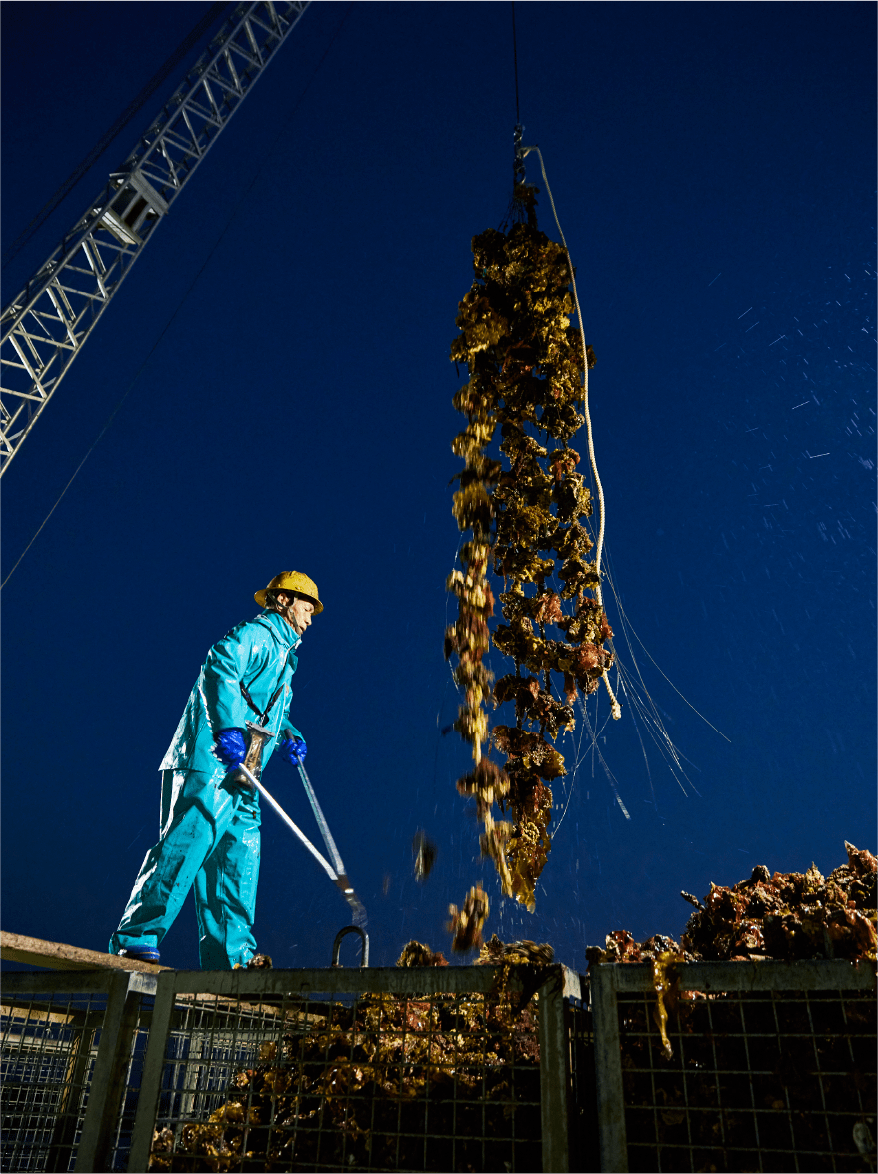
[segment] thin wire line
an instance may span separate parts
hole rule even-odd
[[[650,696],[643,681],[642,675],[632,646],[627,634],[628,629],[654,665],[668,683],[694,713],[712,729],[731,744],[732,740],[716,727],[702,714],[694,707],[664,672],[655,660],[635,630],[623,606],[615,587],[612,575],[608,573],[607,577],[612,589],[626,635],[630,653],[647,696]],[[650,697],[650,702],[655,709],[655,704]]]
[[[132,101],[81,162],[60,186],[43,207],[6,250],[3,260],[4,271],[17,255],[60,204],[75,188],[87,172],[107,150],[113,141],[136,115],[145,103],[164,82],[192,47],[216,19],[227,5],[224,1],[213,5]]]
[[[519,88],[518,75],[517,52],[516,24],[515,21],[515,0],[512,0],[512,24],[513,40],[514,62],[515,88],[516,104],[516,123],[520,124],[519,101]]]
[[[597,721],[593,727],[583,698],[579,695],[577,702],[592,740],[591,746],[593,763],[595,753],[607,777],[616,800],[626,819],[630,821],[631,817],[620,795],[615,777],[609,767],[596,741],[600,731],[596,732]],[[595,693],[596,709],[597,718],[597,703],[599,695]],[[605,728],[607,723],[605,719],[604,725],[601,729]]]
[[[21,562],[52,515],[81,469],[112,423],[149,361],[173,323],[231,226],[244,202],[260,177],[277,144],[286,131],[338,36],[356,0],[351,0],[340,23],[304,89],[265,155],[263,164],[235,206],[222,232],[161,333],[111,413],[104,426],[67,483],[44,520],[9,573],[0,585],[1,592]]]
[[[4,580],[0,585],[1,592],[57,508],[72,483],[96,446],[105,434],[156,348],[175,318],[181,306],[178,306],[173,315],[124,393],[112,411],[101,431],[84,456],[47,515]],[[203,270],[203,265],[198,277]]]

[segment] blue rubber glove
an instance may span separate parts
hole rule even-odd
[[[244,735],[240,729],[233,728],[218,731],[212,753],[225,765],[231,768],[237,767],[245,760],[247,749]]]
[[[307,747],[304,739],[291,733],[290,731],[286,731],[283,738],[278,747],[278,751],[282,758],[295,766],[303,763],[307,752]]]

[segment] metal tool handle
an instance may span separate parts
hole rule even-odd
[[[307,849],[311,853],[334,883],[338,882],[338,875],[329,863],[315,847],[294,822],[280,806],[263,785],[250,771],[243,763],[239,768],[269,803]]]
[[[297,767],[326,846],[338,873],[336,883],[341,890],[351,910],[355,927],[364,927],[367,923],[367,916],[365,908],[357,896],[347,876],[345,868],[307,774],[301,760],[297,759]]]
[[[337,871],[340,875],[345,873],[345,868],[313,789],[306,771],[301,760],[296,760],[299,773],[307,794],[320,831]]]
[[[362,928],[368,923],[365,908],[359,900],[346,874],[342,873],[337,878],[335,882],[341,891],[351,910],[354,926]]]
[[[237,769],[263,795],[293,834],[298,837],[333,883],[337,885],[350,908],[354,923],[357,927],[365,925],[367,921],[365,906],[356,893],[344,870],[337,872],[326,858],[320,854],[307,836],[292,820],[273,796],[266,791],[261,781],[242,763]]]
[[[350,908],[355,926],[359,927],[368,924],[365,908],[357,896],[345,871],[327,828],[324,833],[341,867],[336,871],[314,846],[249,769],[243,763],[238,769],[260,792],[318,862],[341,891]]]

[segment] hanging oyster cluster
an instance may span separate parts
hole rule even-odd
[[[516,187],[517,206],[527,210],[527,223],[515,223],[508,232],[489,229],[473,239],[475,282],[459,306],[459,334],[451,346],[451,361],[468,366],[469,380],[454,396],[454,406],[467,417],[467,427],[453,440],[452,450],[466,462],[452,508],[460,530],[471,534],[459,550],[462,569],[453,571],[446,584],[459,600],[458,620],[446,631],[445,657],[456,656],[453,675],[464,696],[455,727],[472,746],[475,769],[457,782],[459,792],[476,797],[478,815],[484,826],[481,850],[495,862],[503,892],[534,910],[535,886],[550,851],[551,781],[566,774],[563,757],[552,744],[560,730],[573,727],[576,692],[592,693],[614,658],[602,643],[612,635],[601,603],[587,593],[599,587],[598,570],[585,558],[593,545],[581,521],[592,513],[591,494],[577,468],[580,456],[568,443],[581,425],[583,356],[580,334],[569,322],[574,309],[566,250],[536,228],[535,187]],[[515,704],[515,723],[494,726],[490,742],[507,757],[503,768],[481,754],[488,735],[487,701]],[[484,659],[492,643],[515,667],[494,684]],[[505,621],[491,633],[487,624],[495,608],[488,570],[503,578],[502,613]],[[492,811],[495,800],[511,820],[494,821]],[[560,694],[553,692],[553,672],[562,680]],[[499,451],[492,446],[499,425]],[[559,628],[561,640],[546,632]],[[588,367],[595,365],[588,347]]]

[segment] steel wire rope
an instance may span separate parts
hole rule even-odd
[[[226,0],[213,4],[209,10],[199,21],[85,157],[63,182],[43,207],[6,250],[2,265],[4,270],[25,246],[53,212],[74,189],[89,170],[106,151],[113,141],[135,116],[146,102],[173,71],[227,5]]]
[[[599,508],[599,530],[595,561],[595,568],[599,581],[595,589],[598,603],[603,608],[603,599],[600,581],[602,552],[605,528],[605,501],[602,485],[598,471],[594,447],[592,425],[588,400],[588,368],[587,349],[585,341],[583,318],[576,285],[575,274],[565,236],[561,227],[547,175],[542,154],[538,146],[523,147],[522,158],[533,151],[537,154],[556,225],[565,250],[577,313],[581,338],[583,359],[582,393],[591,468],[598,494]],[[621,719],[621,707],[613,691],[606,670],[600,675],[610,697],[613,719]]]
[[[518,66],[517,57],[517,44],[515,14],[515,0],[511,0],[514,65],[515,90],[516,104],[516,124],[520,124],[519,95]]]
[[[103,427],[59,495],[51,509],[10,571],[0,584],[1,592],[49,520],[90,455],[105,434],[190,295],[234,221],[244,202],[259,179],[275,148],[287,129],[340,33],[356,0],[351,0],[338,26],[306,85],[265,155],[261,166],[236,204],[222,231],[155,342],[112,411]]]

